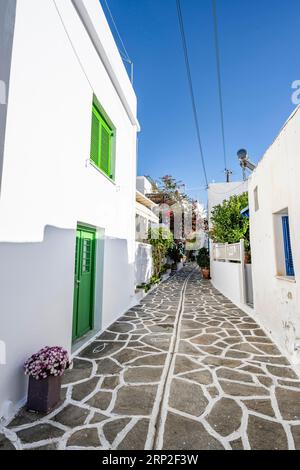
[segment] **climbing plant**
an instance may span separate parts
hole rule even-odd
[[[168,228],[164,227],[158,227],[149,229],[149,241],[152,246],[152,254],[154,269],[154,273],[157,277],[161,272],[162,268],[164,259],[168,251],[173,245],[174,242],[172,233]]]
[[[241,211],[248,206],[248,193],[242,193],[244,194],[231,196],[228,200],[226,200],[221,204],[214,207],[212,211],[211,218],[212,228],[209,233],[211,239],[217,243],[236,243],[243,239],[245,240],[245,246],[246,250],[250,250],[249,223],[249,219],[241,215]]]

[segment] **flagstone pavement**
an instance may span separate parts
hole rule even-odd
[[[23,409],[6,428],[0,428],[0,449],[103,449],[133,450],[140,449],[197,450],[214,449],[300,449],[300,381],[287,360],[256,322],[217,291],[210,282],[202,279],[197,267],[188,266],[155,289],[137,306],[131,309],[75,357],[73,368],[65,373],[63,380],[63,397],[60,406],[48,416],[35,415]]]

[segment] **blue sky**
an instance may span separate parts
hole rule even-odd
[[[299,30],[300,0],[217,0],[219,27],[226,141],[227,145],[228,165],[234,173],[233,180],[241,180],[241,171],[236,158],[236,151],[242,147],[247,148],[253,161],[257,163],[274,139],[285,121],[295,107],[291,100],[292,91],[291,85],[294,80],[300,80],[299,53]],[[184,181],[191,195],[201,200],[206,199],[204,178],[198,149],[178,24],[175,0],[107,0],[129,54],[134,62],[135,68],[134,85],[138,99],[138,114],[142,129],[139,139],[138,173],[158,178],[166,173]],[[224,169],[221,134],[211,0],[181,0],[188,44],[205,159],[209,181],[224,181]],[[106,12],[105,4],[102,0],[103,7]]]

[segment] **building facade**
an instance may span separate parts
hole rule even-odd
[[[158,226],[159,222],[159,218],[158,214],[159,210],[158,206],[145,195],[150,192],[151,184],[147,178],[139,175],[136,180],[136,184],[137,188],[136,193],[136,247],[135,270],[135,285],[147,284],[150,280],[153,272],[152,246],[149,242],[149,230],[154,226]]]
[[[300,146],[300,109],[298,108],[290,117],[273,143],[269,148],[253,173],[249,180],[250,227],[255,311],[258,319],[272,335],[295,364],[300,364],[300,246],[299,242],[300,224],[300,208],[298,190],[298,186],[300,178],[300,164],[298,155]]]
[[[5,81],[7,96],[6,103],[1,105],[0,152],[0,340],[4,350],[0,364],[0,417],[6,417],[25,400],[27,383],[21,366],[26,358],[43,346],[60,345],[73,352],[118,318],[130,305],[134,296],[135,248],[136,148],[136,136],[139,129],[136,97],[102,9],[98,0],[13,1],[5,0],[1,2],[0,36],[6,45],[6,55],[1,54],[1,80]]]

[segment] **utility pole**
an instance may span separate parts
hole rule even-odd
[[[226,183],[230,183],[230,178],[232,174],[232,171],[228,169],[225,169],[224,174],[225,172],[226,178]]]

